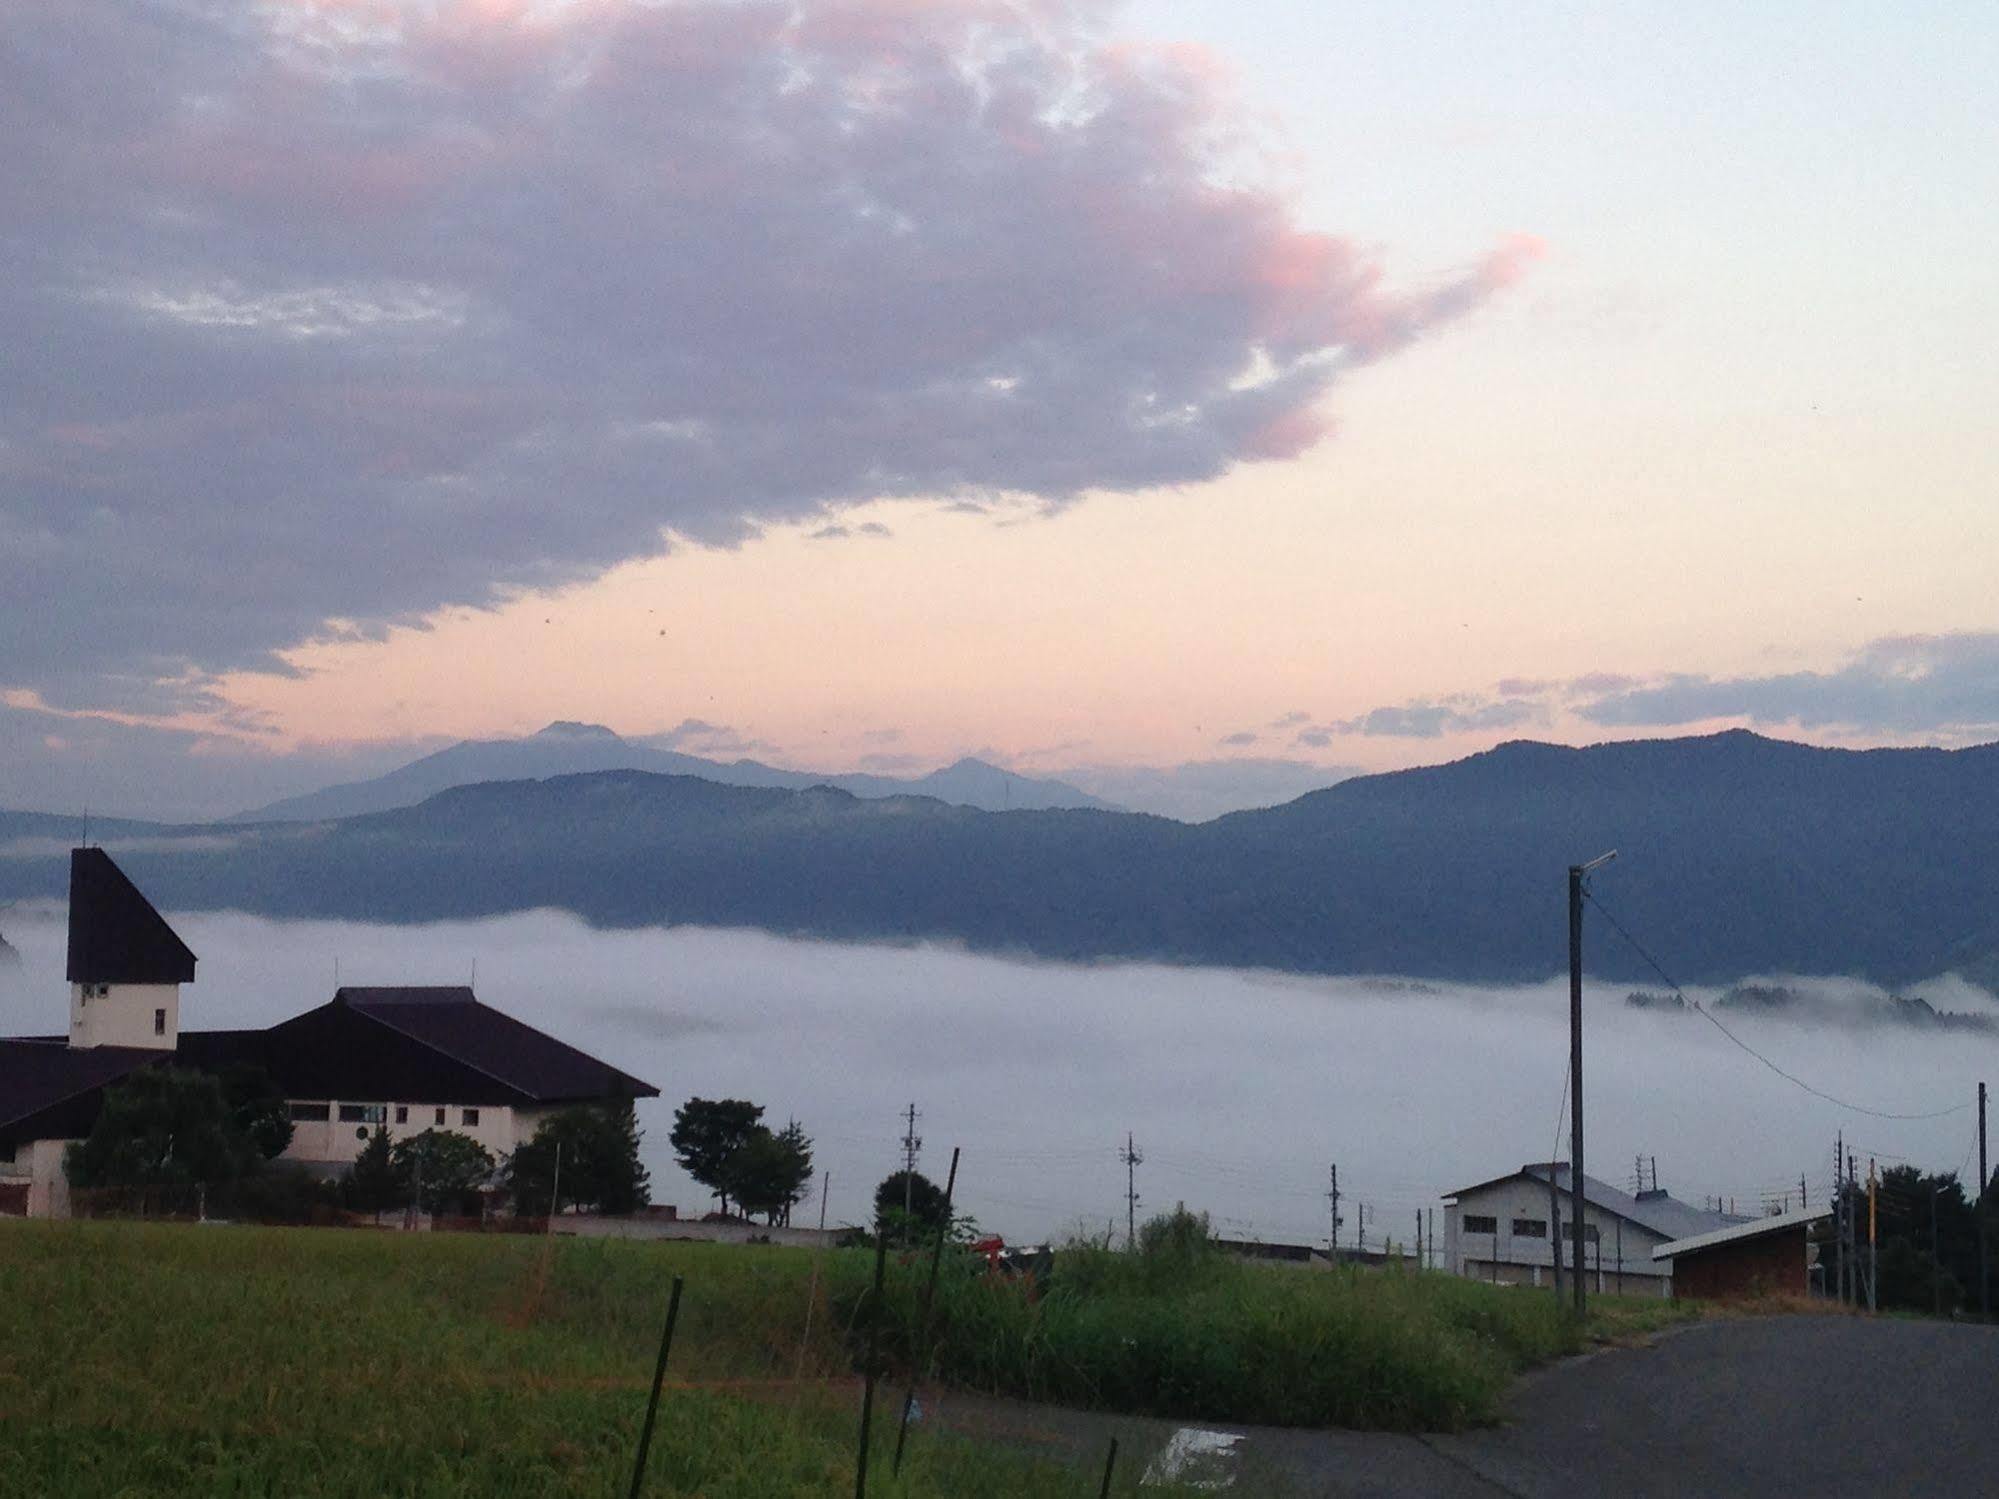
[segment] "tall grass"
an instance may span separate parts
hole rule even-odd
[[[94,1222],[0,1224],[0,1495],[440,1496],[444,1499],[623,1493],[672,1274],[688,1280],[646,1493],[745,1499],[850,1493],[856,1413],[843,1326],[821,1307],[805,1337],[809,1256],[734,1246],[530,1241],[522,1238]],[[889,1478],[886,1445],[877,1453],[872,1495],[994,1498],[1078,1493],[1073,1469],[926,1431],[911,1445],[900,1481]],[[822,1383],[789,1384],[799,1367]],[[893,1421],[876,1424],[892,1444]]]
[[[955,1268],[938,1289],[933,1367],[940,1378],[974,1389],[1129,1413],[1275,1424],[1405,1430],[1450,1430],[1495,1420],[1501,1397],[1515,1373],[1585,1346],[1587,1334],[1545,1291],[1499,1289],[1433,1273],[1341,1269],[1330,1272],[1251,1265],[1212,1251],[1127,1254],[1076,1244],[1059,1252],[1045,1288]],[[883,1308],[892,1345],[904,1360],[920,1357],[914,1277],[904,1276]],[[865,1307],[854,1266],[843,1266],[835,1303],[852,1313]],[[1632,1312],[1605,1306],[1609,1326],[1630,1322]]]

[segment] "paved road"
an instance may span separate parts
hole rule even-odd
[[[1512,1395],[1505,1423],[1492,1430],[1434,1437],[1213,1426],[1240,1438],[1220,1466],[1237,1494],[1274,1496],[1435,1496],[1439,1499],[1575,1499],[1579,1495],[1731,1499],[1802,1493],[1825,1499],[1841,1496],[1999,1494],[1999,1328],[1828,1316],[1704,1323],[1670,1333],[1650,1344],[1573,1360],[1524,1380]],[[1000,1403],[965,1402],[946,1397],[946,1424],[1017,1437],[1087,1464],[1117,1433],[1125,1462],[1153,1464],[1170,1445],[1177,1424],[1096,1417]]]

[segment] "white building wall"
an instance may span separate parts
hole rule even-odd
[[[1445,1267],[1462,1276],[1504,1284],[1551,1285],[1554,1261],[1550,1239],[1513,1233],[1515,1221],[1548,1223],[1550,1206],[1547,1185],[1518,1178],[1461,1195],[1445,1212]],[[1585,1202],[1584,1226],[1597,1229],[1597,1242],[1585,1245],[1585,1271],[1594,1290],[1615,1294],[1621,1286],[1624,1294],[1670,1296],[1670,1272],[1651,1259],[1652,1248],[1666,1241],[1664,1237]],[[1565,1275],[1572,1262],[1569,1216],[1571,1201],[1566,1192],[1561,1196],[1562,1264]],[[1492,1218],[1495,1227],[1492,1233],[1472,1233],[1463,1226],[1467,1218]]]
[[[327,1121],[293,1120],[293,1138],[281,1159],[324,1165],[349,1165],[357,1158],[378,1125],[364,1120],[340,1120],[342,1105],[382,1110],[380,1127],[386,1129],[392,1143],[411,1138],[430,1128],[465,1134],[502,1160],[532,1134],[549,1109],[516,1109],[510,1106],[380,1102],[375,1100],[296,1100],[291,1103],[327,1107]],[[465,1123],[468,1108],[476,1112],[476,1123]]]
[[[179,986],[175,984],[125,984],[89,985],[71,983],[69,1045],[78,1048],[113,1046],[174,1050],[178,1042]]]
[[[52,1139],[22,1142],[5,1154],[0,1154],[0,1183],[28,1183],[26,1210],[29,1217],[68,1217],[70,1212],[70,1196],[64,1161],[65,1153],[70,1141]]]

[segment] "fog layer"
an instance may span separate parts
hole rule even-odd
[[[959,1199],[982,1223],[1017,1241],[1124,1220],[1124,1136],[1137,1140],[1140,1215],[1185,1201],[1237,1236],[1324,1242],[1327,1166],[1338,1162],[1350,1243],[1359,1202],[1368,1204],[1368,1242],[1412,1237],[1416,1212],[1456,1188],[1555,1154],[1568,1048],[1564,982],[1501,989],[1132,965],[1081,967],[1007,961],[933,946],[893,948],[792,941],[754,932],[686,929],[598,933],[565,914],[539,912],[481,922],[389,927],[207,914],[171,917],[200,958],[197,983],[183,993],[182,1024],[191,1029],[269,1025],[326,1000],[341,983],[465,983],[475,972],[479,997],[658,1085],[662,1097],[639,1108],[655,1199],[697,1214],[711,1202],[671,1161],[672,1108],[691,1095],[753,1098],[777,1125],[795,1115],[815,1138],[831,1222],[863,1220],[873,1185],[897,1165],[902,1109],[917,1103],[923,1168],[942,1178],[953,1144],[964,1147]],[[1876,1118],[1812,1096],[1745,1053],[1698,1014],[1628,1009],[1625,986],[1588,987],[1586,1115],[1590,1174],[1625,1184],[1638,1154],[1657,1158],[1659,1183],[1684,1200],[1731,1196],[1744,1212],[1783,1190],[1823,1200],[1837,1129],[1860,1156],[1956,1170],[1971,1157],[1975,1112],[1917,1121]],[[1987,1036],[1725,1013],[1730,1031],[1794,1075],[1849,1103],[1898,1114],[1971,1104],[1979,1077],[1999,1078],[1999,1045]],[[0,972],[0,1034],[59,1034],[66,1020],[61,907],[13,910],[5,929],[24,961]],[[1925,992],[1939,1008],[1995,1010],[1984,992],[1946,980]],[[1852,983],[1812,981],[1827,998],[1868,993]],[[817,1221],[819,1185],[794,1221]]]

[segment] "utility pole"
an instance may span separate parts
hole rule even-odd
[[[1135,1147],[1131,1133],[1128,1132],[1126,1146],[1121,1157],[1127,1168],[1127,1209],[1128,1231],[1127,1249],[1136,1250],[1135,1216],[1138,1197],[1135,1188],[1135,1166],[1143,1162],[1143,1156]]]
[[[1835,1280],[1834,1295],[1841,1304],[1846,1304],[1845,1218],[1846,1206],[1843,1179],[1843,1132],[1836,1136],[1834,1186],[1834,1242]]]
[[[1875,1160],[1870,1157],[1868,1191],[1869,1227],[1868,1299],[1868,1308],[1871,1314],[1878,1310],[1877,1179]]]
[[[1985,1201],[1989,1179],[1987,1158],[1986,1105],[1986,1084],[1981,1081],[1978,1086],[1979,1184],[1974,1199],[1977,1210],[1981,1318],[1989,1322],[1991,1316],[1990,1301]]]
[[[1340,1225],[1337,1163],[1329,1165],[1330,1190],[1327,1194],[1330,1206],[1329,1239],[1329,1263],[1337,1264],[1338,1230]]]
[[[1623,1219],[1620,1214],[1615,1221],[1616,1239],[1615,1249],[1616,1259],[1615,1275],[1616,1279],[1616,1291],[1619,1296],[1623,1295],[1622,1276],[1623,1257],[1622,1246],[1622,1225]]]
[[[1585,1261],[1584,1178],[1585,1171],[1582,1018],[1582,926],[1585,875],[1616,857],[1614,850],[1586,863],[1570,867],[1568,874],[1570,986],[1571,1206],[1573,1249],[1574,1310],[1579,1320],[1587,1311],[1583,1268]],[[1559,1265],[1559,1248],[1554,1256]]]
[[[1932,1227],[1932,1265],[1933,1315],[1940,1318],[1942,1313],[1940,1268],[1940,1244],[1938,1230],[1937,1189],[1932,1189],[1930,1196]]]
[[[1556,1163],[1549,1162],[1549,1198],[1550,1206],[1549,1239],[1551,1248],[1552,1286],[1558,1304],[1562,1296],[1562,1267],[1560,1249],[1561,1229],[1559,1191],[1556,1180]]]
[[[1859,1254],[1858,1219],[1859,1197],[1857,1179],[1857,1166],[1855,1153],[1847,1152],[1847,1186],[1851,1202],[1848,1218],[1848,1260],[1853,1304],[1858,1306],[1862,1298],[1864,1274]]]
[[[913,1183],[918,1155],[923,1141],[914,1132],[919,1115],[916,1105],[912,1100],[906,1111],[906,1128],[902,1143],[905,1160],[904,1166],[905,1182],[905,1228],[913,1217]]]

